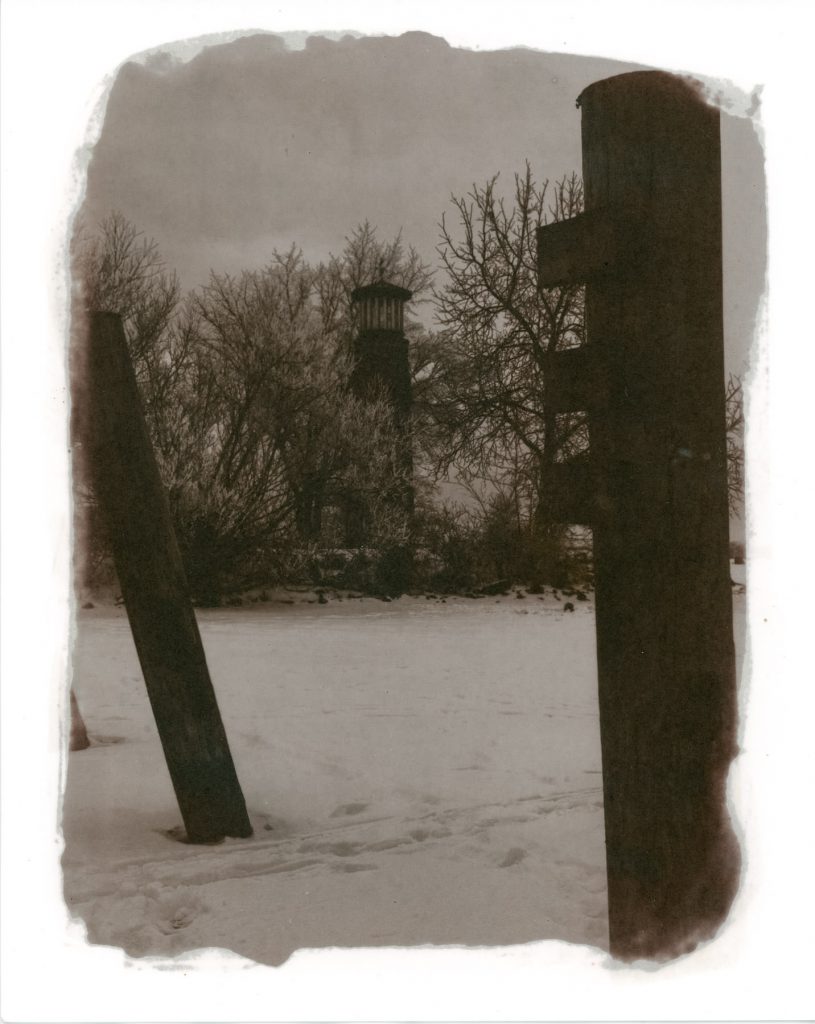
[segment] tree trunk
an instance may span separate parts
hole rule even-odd
[[[319,540],[322,532],[322,516],[324,504],[324,482],[320,476],[308,476],[303,482],[297,504],[296,521],[298,533],[303,542],[308,544]]]
[[[533,515],[533,540],[534,560],[532,581],[535,585],[546,584],[557,587],[564,585],[562,577],[562,549],[563,527],[554,514],[553,503],[553,469],[557,443],[555,414],[544,407],[544,446],[538,469],[539,486],[537,503]]]

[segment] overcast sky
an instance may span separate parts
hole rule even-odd
[[[498,172],[507,180],[529,160],[537,178],[556,178],[580,168],[580,114],[574,99],[591,82],[635,68],[618,62],[520,49],[486,52],[450,48],[444,40],[420,32],[397,37],[284,38],[268,34],[247,36],[213,46],[187,43],[123,65],[111,90],[101,134],[89,167],[85,213],[94,223],[116,208],[156,241],[186,288],[205,283],[210,270],[231,271],[262,266],[273,252],[296,242],[314,262],[342,250],[344,238],[367,217],[386,238],[399,229],[427,260],[435,263],[439,221],[452,193],[459,195]],[[722,132],[725,233],[725,329],[728,367],[742,372],[763,283],[765,239],[763,164],[756,132],[748,119],[724,116]]]

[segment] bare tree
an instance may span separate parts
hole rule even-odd
[[[372,543],[403,540],[404,523],[397,523],[391,490],[408,485],[394,469],[398,431],[385,401],[359,403],[349,389],[352,367],[349,342],[353,329],[349,298],[354,286],[379,274],[420,290],[428,285],[429,272],[413,251],[404,251],[400,238],[380,244],[371,225],[363,225],[350,237],[345,254],[313,270],[296,247],[273,255],[267,267],[234,275],[212,274],[209,283],[180,302],[176,277],[166,272],[157,247],[117,213],[104,222],[97,237],[84,237],[76,248],[75,266],[82,303],[89,308],[104,308],[122,314],[150,430],[193,594],[201,601],[216,601],[224,591],[267,581],[272,573],[285,574],[295,559],[329,541],[323,524],[325,508],[341,509],[351,491],[364,496],[371,515]],[[419,373],[428,369],[419,359]]]
[[[78,577],[88,582],[94,579],[107,561],[108,545],[97,513],[94,496],[88,484],[79,441],[81,435],[78,420],[85,412],[84,390],[85,316],[89,310],[111,311],[121,315],[148,422],[153,428],[164,415],[166,406],[162,383],[171,371],[166,344],[180,296],[177,277],[167,270],[154,241],[145,237],[120,213],[114,212],[102,221],[95,232],[80,220],[72,240],[72,265],[74,288],[74,338],[71,356],[74,429],[75,526],[79,540],[77,547]]]
[[[199,368],[207,368],[207,387],[198,386],[199,393],[212,395],[212,409],[205,418],[208,460],[195,474],[206,488],[189,505],[195,509],[195,557],[188,557],[193,565],[219,553],[225,566],[255,565],[268,574],[269,558],[260,558],[261,551],[297,550],[301,557],[333,540],[325,534],[324,510],[342,510],[351,492],[364,502],[371,518],[372,543],[398,532],[389,492],[405,483],[393,469],[398,432],[385,400],[361,403],[350,392],[351,359],[336,332],[325,330],[321,270],[312,271],[295,247],[284,254],[275,253],[267,268],[235,277],[212,275],[209,285],[191,299],[200,338]],[[221,577],[212,584],[223,587]]]
[[[726,386],[726,420],[727,442],[728,484],[728,502],[731,515],[737,516],[742,513],[744,501],[744,419],[742,383],[740,377],[730,374]]]
[[[77,231],[74,240],[74,277],[83,306],[89,310],[116,312],[122,317],[129,349],[141,391],[147,402],[153,397],[153,378],[162,374],[165,357],[163,342],[181,297],[177,276],[168,270],[154,240],[147,238],[119,212],[113,212],[101,223],[97,232],[92,233],[82,224]]]
[[[423,301],[423,295],[430,287],[433,272],[413,247],[405,247],[400,231],[391,241],[382,242],[378,237],[376,227],[365,221],[356,228],[346,240],[346,244],[340,256],[332,255],[328,261],[317,268],[315,278],[324,333],[342,343],[350,343],[354,328],[351,311],[351,294],[358,287],[383,279],[414,292],[414,301]]]
[[[454,222],[442,219],[440,253],[448,282],[436,294],[436,318],[445,331],[444,378],[445,399],[438,411],[446,423],[449,439],[444,468],[453,469],[465,484],[486,480],[521,504],[537,550],[536,564],[529,568],[534,577],[555,573],[563,529],[551,519],[549,500],[553,464],[581,452],[588,442],[584,415],[553,415],[543,402],[547,359],[553,352],[580,344],[584,337],[584,295],[582,287],[571,286],[538,291],[536,230],[548,221],[571,218],[583,208],[583,189],[575,174],[554,184],[536,184],[528,163],[523,174],[515,175],[511,198],[501,195],[497,176],[460,198],[453,197]]]
[[[252,570],[268,574],[270,554],[290,545],[296,527],[307,533],[311,527],[309,503],[315,501],[315,489],[326,473],[327,398],[336,388],[339,370],[326,346],[312,301],[313,277],[296,248],[285,254],[276,253],[264,270],[232,276],[212,274],[209,285],[191,297],[190,308],[198,338],[195,416],[188,417],[196,432],[197,461],[194,486],[178,504],[188,543],[188,562],[207,577],[214,594],[227,585],[249,584]]]

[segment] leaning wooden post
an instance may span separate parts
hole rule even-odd
[[[90,747],[90,742],[84,720],[81,714],[73,686],[70,691],[70,719],[69,752],[77,752],[86,749]]]
[[[593,527],[596,582],[597,640],[611,950],[618,958],[661,958],[684,952],[714,933],[731,904],[738,878],[739,856],[726,808],[725,777],[735,750],[735,677],[729,561],[723,341],[719,114],[692,82],[660,72],[637,72],[594,83],[581,94],[585,214],[542,229],[539,236],[540,287],[586,282],[586,346],[554,357],[546,398],[554,412],[589,410],[590,456],[577,465],[559,467],[553,485],[563,518]]]
[[[95,495],[110,537],[118,577],[156,723],[187,834],[190,842],[213,842],[226,836],[247,837],[252,831],[211,682],[164,491],[148,435],[120,317],[111,313],[90,313],[87,356],[87,416],[79,411],[80,434]]]

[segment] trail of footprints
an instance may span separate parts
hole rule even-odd
[[[395,820],[390,817],[362,817],[369,805],[360,801],[339,806],[330,816],[339,823],[310,836],[269,837],[268,820],[256,819],[255,838],[249,841],[230,841],[214,848],[188,849],[184,857],[113,864],[106,872],[87,880],[85,891],[77,891],[65,881],[67,906],[77,912],[88,901],[103,901],[94,905],[102,912],[122,900],[132,901],[134,917],[144,922],[136,937],[121,936],[121,943],[138,954],[137,944],[152,948],[156,930],[164,936],[169,949],[176,948],[184,931],[210,911],[200,887],[210,883],[242,878],[325,870],[338,874],[355,874],[379,870],[382,854],[408,855],[437,846],[475,839],[480,843],[490,838],[490,831],[502,825],[530,823],[543,815],[568,811],[577,806],[602,807],[601,788],[591,787],[548,796],[526,796],[506,805],[500,803],[432,810],[416,818],[401,820],[399,834],[382,838],[382,825]],[[501,848],[495,844],[482,850],[497,869],[512,870],[528,860],[528,851],[520,846]],[[578,885],[594,894],[595,886],[582,877]],[[570,863],[560,865],[567,876],[580,869]],[[597,872],[596,886],[605,887],[605,872]],[[109,941],[116,936],[99,934],[99,941]],[[605,914],[604,905],[597,908],[598,920]],[[428,798],[428,806],[439,801]]]
[[[256,822],[255,839],[201,849],[183,858],[112,864],[106,873],[97,875],[80,891],[66,884],[66,895],[70,907],[104,897],[145,895],[160,902],[169,891],[174,897],[156,911],[156,926],[167,933],[186,927],[197,915],[200,902],[188,894],[196,887],[222,880],[298,872],[313,869],[348,874],[376,870],[381,866],[371,859],[386,852],[407,856],[452,839],[482,838],[499,825],[530,823],[543,815],[567,811],[577,806],[602,807],[600,787],[590,787],[548,796],[537,795],[520,798],[510,804],[491,804],[436,810],[401,823],[407,827],[397,835],[381,837],[381,824],[394,819],[386,817],[362,817],[369,804],[358,802],[341,805],[330,816],[342,822],[309,836],[268,837],[261,822]],[[526,860],[527,850],[515,846],[491,855],[496,868],[510,869]]]

